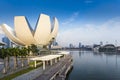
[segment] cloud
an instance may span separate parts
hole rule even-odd
[[[62,21],[62,25],[65,25],[70,23],[74,21],[76,21],[74,20],[78,17],[79,13],[80,12],[74,12],[72,15],[63,22]]]
[[[76,26],[73,28],[68,28],[68,29],[61,32],[59,34],[57,38],[58,41],[61,46],[67,46],[71,43],[77,46],[79,42],[83,43],[84,44],[89,44],[100,43],[98,42],[103,41],[104,45],[106,42],[115,44],[116,39],[118,43],[119,46],[120,44],[120,17],[118,17],[116,18],[111,19],[100,25],[88,24],[84,24],[84,26],[79,26],[82,24],[75,24]],[[72,24],[74,25],[74,23]]]

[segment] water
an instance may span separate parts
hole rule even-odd
[[[85,52],[77,51],[71,51],[71,55],[73,56],[73,68],[71,72],[69,74],[67,80],[120,80],[120,54],[112,53],[106,53],[108,54],[102,53],[94,53],[91,51],[83,51]]]

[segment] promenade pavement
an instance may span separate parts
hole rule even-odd
[[[43,71],[42,67],[38,68],[29,72],[17,77],[11,80],[32,80],[39,76]]]

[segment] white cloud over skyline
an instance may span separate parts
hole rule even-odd
[[[75,28],[69,28],[66,30],[62,30],[64,31],[59,32],[59,34],[57,38],[58,43],[62,46],[69,46],[70,43],[72,43],[72,44],[77,46],[79,42],[83,43],[84,44],[93,45],[91,44],[98,43],[98,45],[101,40],[105,45],[106,43],[106,42],[115,44],[115,43],[117,39],[117,44],[120,45],[120,17],[116,17],[116,18],[111,19],[107,21],[100,25],[90,24],[85,24],[81,26],[82,25],[78,23],[76,24],[75,24],[71,22],[71,23],[74,27]],[[69,26],[70,24],[70,23],[68,24]],[[66,23],[65,25],[67,25]],[[62,27],[64,27],[63,25]]]

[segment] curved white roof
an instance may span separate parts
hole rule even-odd
[[[28,24],[28,23],[25,17],[23,16],[16,16],[14,19],[14,23],[16,35],[16,37],[23,41],[26,45],[34,44],[35,42],[35,38],[34,40],[33,35],[29,25]]]
[[[2,28],[8,38],[14,42],[21,45],[25,45],[25,43],[18,39],[15,35],[14,29],[13,31],[12,28],[11,29],[8,25],[4,24],[3,23]]]
[[[58,32],[58,24],[59,26],[57,18],[54,18],[53,30],[52,31],[48,40],[49,40],[48,43],[48,45],[51,40],[52,42],[52,39],[56,37]]]
[[[35,44],[42,45],[48,45],[51,41],[54,37],[55,38],[58,32],[58,22],[57,18],[54,18],[53,27],[52,32],[51,30],[51,26],[50,17],[48,15],[42,14],[41,14],[38,20],[38,22],[35,30],[32,30],[32,29],[27,21],[27,19],[23,16],[17,16],[14,18],[14,22],[15,30],[12,30],[8,25],[4,24],[2,26],[3,30],[8,37],[10,39],[14,42],[18,44],[25,45]]]
[[[46,45],[50,35],[51,28],[50,17],[46,15],[42,14],[41,14],[39,19],[38,22],[35,33],[34,34],[34,39],[36,40],[37,44],[42,44]]]
[[[56,37],[58,32],[58,24],[59,26],[57,18],[54,18],[54,26],[53,30],[51,34],[52,37]]]

